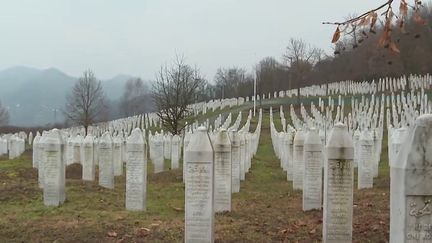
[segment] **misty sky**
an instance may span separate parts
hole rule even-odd
[[[107,0],[2,0],[0,4],[0,70],[17,65],[21,65],[39,68],[56,67],[73,76],[79,76],[84,69],[92,68],[100,79],[106,79],[118,74],[127,74],[139,76],[145,79],[153,79],[161,64],[169,62],[178,54],[184,54],[187,62],[198,66],[205,76],[212,80],[217,68],[235,66],[251,69],[262,57],[273,56],[280,59],[290,37],[301,38],[308,42],[331,52],[330,40],[335,27],[320,24],[324,21],[337,21],[352,13],[361,13],[380,4],[378,0],[311,0],[307,1],[279,0]]]

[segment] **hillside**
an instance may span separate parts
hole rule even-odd
[[[56,122],[62,122],[64,118],[62,112],[65,102],[65,97],[70,90],[77,78],[70,76],[55,68],[51,68],[42,70],[22,66],[18,66],[0,71],[0,99],[5,106],[9,107],[10,115],[10,124],[17,126],[28,126],[43,125]],[[118,75],[113,78],[108,80],[102,80],[103,86],[109,100],[115,103],[122,95],[125,82],[133,76],[125,75]]]

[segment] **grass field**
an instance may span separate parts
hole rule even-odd
[[[31,168],[31,149],[21,157],[13,160],[0,159],[0,242],[178,242],[182,242],[184,230],[184,188],[181,169],[171,170],[155,175],[150,162],[148,167],[147,212],[130,212],[125,210],[125,176],[116,177],[115,189],[111,190],[100,188],[96,182],[84,182],[80,180],[81,166],[73,165],[67,168],[66,203],[57,208],[45,207],[42,202],[42,192],[37,185],[37,171]],[[216,228],[215,236],[217,242],[320,242],[322,234],[322,211],[302,212],[302,195],[300,191],[293,191],[291,182],[287,182],[285,174],[279,166],[279,162],[273,152],[269,131],[269,115],[265,113],[258,152],[252,163],[252,168],[241,185],[241,192],[233,195],[232,212],[216,215]],[[389,171],[387,161],[386,145],[384,143],[379,177],[374,180],[374,189],[354,190],[354,212],[353,235],[354,242],[387,242],[389,227]],[[252,132],[257,120],[253,120],[251,124]],[[233,114],[233,121],[237,116]]]

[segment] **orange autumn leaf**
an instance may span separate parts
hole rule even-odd
[[[370,14],[371,18],[371,22],[370,26],[371,30],[375,25],[377,21],[378,17],[378,14],[375,12],[371,12]]]
[[[400,51],[394,42],[390,42],[389,45],[389,49],[393,52],[399,54],[400,52]]]
[[[358,25],[363,26],[369,25],[370,21],[370,20],[369,16],[367,16],[362,18],[361,18],[358,24]]]
[[[413,21],[420,25],[426,25],[426,23],[427,23],[425,19],[424,19],[417,13],[415,13],[413,19],[415,20]]]
[[[341,32],[340,34],[340,32],[339,25],[333,35],[332,42],[333,43],[335,43],[339,40]]]
[[[402,16],[407,16],[408,12],[408,5],[404,0],[402,1],[401,1],[400,5],[400,9],[399,9]]]
[[[378,46],[380,47],[384,47],[388,42],[390,39],[390,31],[385,29],[383,33],[378,42]]]

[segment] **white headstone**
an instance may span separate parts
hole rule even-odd
[[[215,203],[214,207],[216,212],[231,211],[231,199],[232,189],[231,191],[232,170],[231,143],[227,132],[225,129],[221,129],[216,135],[214,146],[214,159],[215,167],[214,171],[215,181],[214,195],[215,199]]]
[[[402,212],[404,209],[403,205],[406,203],[399,201],[399,200],[404,197],[404,181],[400,178],[404,178],[404,162],[401,157],[400,151],[402,150],[402,146],[405,141],[407,134],[407,128],[400,128],[395,130],[392,136],[391,140],[391,149],[393,155],[389,157],[390,167],[390,242],[397,242],[399,239],[401,242],[404,237],[404,231],[402,222],[403,218]]]
[[[171,168],[174,169],[178,169],[179,167],[179,161],[181,153],[180,141],[180,137],[178,135],[174,135],[172,138],[171,143]]]
[[[373,186],[374,156],[373,158],[374,144],[373,139],[371,133],[367,130],[362,131],[358,142],[358,146],[359,150],[358,153],[359,157],[358,164],[358,189],[367,188],[372,188]]]
[[[246,166],[246,144],[245,137],[244,133],[240,132],[239,131],[240,145],[240,180],[245,180]]]
[[[304,142],[304,167],[303,190],[303,210],[305,211],[315,209],[321,209],[322,201],[322,166],[321,162],[322,154],[322,147],[320,138],[318,132],[315,128],[311,128],[306,134]]]
[[[135,128],[132,132],[131,136],[127,140],[126,150],[127,150],[126,178],[126,209],[129,210],[141,211],[146,209],[146,195],[147,173],[147,161],[145,155],[145,143],[142,132],[139,128]]]
[[[230,137],[232,149],[231,160],[232,158],[232,193],[236,193],[240,191],[240,145],[239,136],[237,132],[235,131],[230,131]]]
[[[73,140],[73,162],[71,163],[75,163],[80,164],[81,162],[81,145],[83,141],[83,137],[81,135],[77,135]]]
[[[62,140],[59,130],[53,128],[46,136],[44,140],[44,148],[45,160],[42,166],[44,167],[43,193],[43,197],[44,205],[49,206],[58,206],[65,201],[65,168],[63,159],[63,155]]]
[[[41,138],[41,136],[37,133],[35,138],[34,138],[32,146],[33,146],[32,157],[32,162],[33,168],[38,168],[38,166],[40,158],[40,153],[41,155],[40,149],[39,142]]]
[[[305,134],[304,131],[300,130],[296,132],[293,143],[294,155],[293,153],[294,158],[293,179],[293,189],[302,190],[303,188],[303,176],[304,160],[303,156],[304,144],[304,138]]]
[[[214,242],[214,236],[214,172],[213,149],[205,127],[200,127],[196,133],[192,135],[191,140],[186,152],[187,160],[186,170],[187,169],[185,185],[185,242]]]
[[[30,132],[28,138],[28,144],[31,145],[32,145],[33,139],[33,134],[34,133]]]
[[[164,159],[171,159],[171,136],[172,135],[168,134],[164,136],[163,137],[163,141],[164,145],[163,146],[164,149],[163,153]]]
[[[418,117],[415,121],[414,128],[409,136],[406,137],[405,142],[402,149],[397,156],[402,162],[402,177],[397,179],[404,181],[400,189],[402,193],[398,193],[399,199],[396,203],[390,206],[395,207],[397,214],[392,214],[395,218],[390,220],[399,220],[399,224],[394,225],[392,239],[396,242],[432,242],[432,186],[432,125],[432,114],[426,114]]]
[[[105,132],[99,140],[98,147],[99,169],[99,185],[106,188],[114,189],[114,176],[113,153],[113,145],[111,136],[109,132]]]
[[[93,136],[89,135],[87,135],[83,141],[81,155],[82,153],[82,179],[85,180],[90,181],[94,181],[95,177],[95,173],[94,146],[94,140]]]
[[[353,162],[354,152],[352,139],[347,130],[347,126],[341,123],[337,123],[331,131],[326,149],[327,153],[327,165],[325,168],[324,176],[323,227],[323,242],[352,242],[352,227],[353,205],[353,185],[354,171]]]
[[[38,182],[39,188],[43,188],[44,184],[44,178],[45,178],[44,174],[44,170],[45,168],[44,164],[46,160],[46,153],[44,152],[45,148],[45,141],[49,132],[45,131],[43,132],[38,144],[39,144],[38,148],[39,152],[38,171]]]
[[[154,152],[153,159],[154,169],[154,173],[159,173],[164,171],[164,140],[162,135],[160,134],[158,134],[153,137],[154,138],[153,143],[154,141]]]
[[[121,155],[121,147],[122,143],[121,138],[117,137],[113,137],[113,157],[114,175],[117,176],[121,176],[123,173],[123,161]]]

